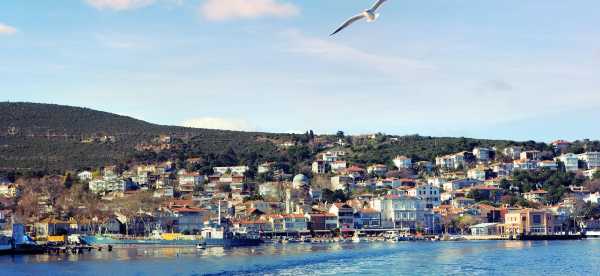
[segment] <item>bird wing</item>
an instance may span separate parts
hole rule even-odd
[[[379,8],[380,8],[380,6],[384,4],[387,0],[378,0],[373,6],[370,10],[374,12]]]
[[[346,21],[337,29],[329,36],[332,36],[336,34],[350,25],[355,22],[365,17],[365,15],[361,13],[351,18]]]

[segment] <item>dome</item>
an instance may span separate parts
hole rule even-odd
[[[293,179],[293,185],[296,187],[298,187],[309,183],[309,178],[302,174],[297,174]]]

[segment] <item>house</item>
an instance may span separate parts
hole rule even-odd
[[[405,156],[396,156],[393,160],[394,166],[399,169],[408,169],[412,168],[412,159]]]
[[[557,141],[553,141],[551,144],[555,149],[557,152],[562,153],[566,152],[570,146],[571,144],[570,142],[563,140],[555,140]]]
[[[287,233],[293,233],[301,235],[304,235],[308,233],[308,220],[304,215],[300,214],[285,214],[284,216],[283,214],[284,226],[284,231]]]
[[[535,202],[542,203],[546,201],[545,197],[548,193],[547,191],[541,190],[534,190],[536,191],[532,191],[525,193],[523,193],[523,196],[526,200]]]
[[[381,198],[376,198],[372,200],[372,205],[374,209],[381,212],[382,222],[382,227],[387,228],[398,228],[407,231],[416,231],[417,227],[420,226],[425,225],[430,222],[426,220],[426,211],[424,202],[420,199],[413,197],[398,195],[387,195]]]
[[[571,153],[567,153],[558,157],[557,160],[558,160],[563,163],[566,171],[569,172],[574,172],[578,171],[579,167],[579,160],[578,155]]]
[[[321,160],[327,163],[329,163],[336,162],[338,159],[338,154],[337,152],[333,152],[329,151],[327,152],[322,154],[322,158]]]
[[[503,193],[501,188],[495,186],[483,185],[478,185],[480,186],[475,186],[470,189],[470,193],[472,194],[476,193],[476,200],[488,200],[492,202],[499,202]]]
[[[475,200],[470,198],[461,197],[457,197],[452,199],[452,206],[455,208],[466,208],[474,204],[475,202]]]
[[[96,179],[89,181],[88,186],[90,191],[97,194],[100,194],[112,192],[125,192],[126,188],[126,184],[125,180],[113,178],[111,179]]]
[[[437,166],[447,170],[455,170],[465,166],[465,162],[464,155],[460,154],[455,154],[451,155],[448,155],[440,157],[436,157],[436,164]]]
[[[62,221],[57,219],[51,218],[46,218],[34,224],[35,232],[37,238],[44,238],[50,236],[61,236],[70,234],[72,231],[72,225],[75,225],[75,230],[77,223],[73,221]]]
[[[476,168],[474,168],[469,170],[467,173],[468,178],[483,181],[487,180],[486,179],[486,170],[480,167]]]
[[[258,191],[261,196],[265,197],[278,198],[282,196],[284,188],[290,185],[288,184],[290,183],[280,182],[264,182],[266,183],[259,184]]]
[[[87,171],[83,171],[77,174],[79,180],[83,182],[89,181],[92,180],[93,176],[93,173],[89,171],[85,170]]]
[[[495,155],[495,154],[494,150],[489,148],[483,147],[475,147],[473,150],[473,154],[475,157],[477,161],[484,162],[489,162],[489,161],[494,159]]]
[[[497,223],[480,223],[482,224],[477,224],[470,227],[471,233],[471,235],[476,236],[489,236],[498,235],[499,233],[499,224]]]
[[[390,188],[395,189],[402,186],[402,182],[397,178],[387,178],[383,179],[379,179],[376,184],[376,187],[381,188]]]
[[[266,220],[242,220],[233,223],[234,227],[238,233],[243,233],[253,235],[259,235],[265,233],[272,233],[272,225]]]
[[[421,184],[413,188],[408,190],[408,195],[414,197],[420,198],[420,199],[424,200],[425,204],[425,208],[430,209],[437,207],[441,204],[440,193],[440,189],[431,184]]]
[[[364,208],[356,212],[354,216],[354,225],[355,229],[376,229],[381,228],[381,213],[373,208]]]
[[[308,222],[307,218],[303,215],[297,214],[288,214],[284,215],[273,215],[269,216],[269,223],[271,224],[271,228],[275,234],[297,234],[302,235],[308,233]]]
[[[275,170],[276,164],[275,162],[267,162],[259,165],[258,165],[257,169],[257,173],[259,174],[263,174],[267,173],[272,172]]]
[[[341,233],[354,232],[354,210],[351,206],[346,203],[333,203],[329,209],[329,213],[336,215],[338,218],[338,225]]]
[[[355,179],[363,179],[365,175],[365,170],[358,166],[354,165],[349,168],[346,169],[346,173],[350,176]]]
[[[577,155],[578,159],[584,162],[585,166],[585,168],[589,170],[594,169],[600,168],[600,152],[588,152]]]
[[[17,196],[18,194],[18,192],[17,185],[13,183],[0,183],[0,197],[13,198]]]
[[[312,163],[312,172],[315,174],[323,174],[327,173],[328,169],[328,165],[326,161],[321,160],[317,160]]]
[[[540,169],[556,170],[558,169],[558,165],[556,161],[548,160],[542,160],[544,161],[539,161],[537,165]]]
[[[347,162],[342,160],[338,160],[334,162],[329,163],[332,172],[337,173],[342,171],[346,169],[347,167]]]
[[[243,175],[249,170],[249,166],[226,166],[224,167],[214,167],[213,169],[214,173],[217,173],[223,175],[227,174],[234,175]]]
[[[523,160],[532,160],[537,161],[541,159],[541,152],[536,150],[533,150],[529,151],[524,151],[520,153],[520,159]]]
[[[329,213],[310,213],[305,215],[308,220],[308,226],[310,230],[317,233],[321,232],[328,233],[338,228],[339,221],[337,215]]]
[[[518,160],[514,160],[513,162],[513,166],[515,170],[526,170],[524,171],[534,170],[536,169],[538,164],[536,160],[525,159],[522,159]]]
[[[511,236],[522,235],[550,235],[554,233],[554,227],[553,214],[547,210],[541,210],[526,208],[528,209],[509,209],[505,216],[504,229],[504,234]]]
[[[445,191],[450,192],[472,186],[481,184],[484,182],[474,179],[461,179],[457,180],[454,180],[443,184],[443,188]]]
[[[331,182],[330,188],[332,191],[341,190],[345,191],[349,186],[353,185],[354,181],[355,180],[351,177],[347,176],[335,176],[330,178],[330,182]]]
[[[375,164],[367,167],[367,170],[368,174],[377,175],[375,176],[381,177],[385,176],[385,175],[387,172],[387,166],[380,164]]]
[[[514,169],[514,164],[512,163],[497,163],[499,164],[495,164],[492,166],[492,170],[496,175],[498,177],[507,177],[511,175]]]
[[[503,154],[507,157],[513,160],[519,159],[521,158],[521,154],[522,148],[519,146],[508,146],[510,147],[506,147],[503,151]]]

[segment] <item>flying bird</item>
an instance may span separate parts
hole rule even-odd
[[[352,17],[346,21],[337,29],[329,36],[332,36],[336,34],[355,22],[364,18],[366,18],[368,22],[372,22],[376,20],[379,16],[379,14],[375,12],[388,0],[377,0],[373,6],[369,9],[353,17]]]

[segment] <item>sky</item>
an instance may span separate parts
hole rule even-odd
[[[381,8],[379,20],[371,23],[358,22],[334,37],[328,35],[345,19],[371,6],[372,0],[79,0],[43,1],[2,0],[0,4],[0,101],[24,101],[81,106],[130,116],[159,124],[274,132],[302,132],[311,129],[318,133],[335,133],[338,129],[353,134],[382,132],[399,135],[409,134],[548,141],[556,139],[600,139],[600,94],[600,2],[595,0],[560,1],[556,0],[432,0],[410,1],[390,0]]]

